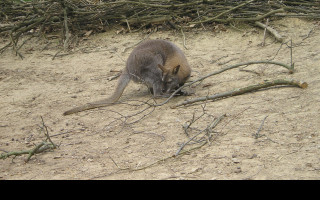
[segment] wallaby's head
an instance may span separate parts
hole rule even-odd
[[[181,66],[179,65],[169,69],[164,68],[163,66],[159,64],[158,66],[162,71],[162,91],[164,94],[168,94],[173,92],[185,83],[185,81],[190,77],[180,77],[179,70],[181,70]]]

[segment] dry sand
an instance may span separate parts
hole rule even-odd
[[[26,155],[12,159],[0,160],[0,179],[210,179],[320,179],[320,58],[320,27],[318,22],[295,19],[283,19],[270,24],[286,37],[285,41],[293,40],[293,59],[296,71],[293,75],[282,67],[262,64],[234,69],[206,79],[198,85],[185,89],[195,93],[189,97],[176,97],[163,106],[157,108],[148,115],[150,109],[135,117],[127,118],[127,125],[123,126],[121,116],[128,116],[143,110],[146,106],[140,102],[148,100],[152,97],[145,86],[131,82],[121,98],[122,104],[91,110],[68,116],[62,116],[63,112],[75,106],[105,98],[112,94],[117,80],[107,80],[118,73],[109,70],[120,70],[124,67],[126,59],[134,46],[147,36],[143,33],[118,34],[114,31],[94,35],[83,41],[68,55],[53,57],[58,50],[55,42],[48,43],[35,39],[27,44],[19,51],[26,57],[22,60],[9,49],[0,56],[0,149],[7,151],[30,149],[45,138],[39,131],[42,116],[55,143],[60,145],[59,149],[35,155],[29,162],[25,163]],[[265,46],[261,46],[263,38],[263,30],[251,27],[238,27],[238,31],[231,28],[212,30],[193,30],[185,33],[187,47],[184,51],[193,70],[191,80],[236,63],[258,60],[272,60],[290,64],[290,49],[286,46],[276,42],[272,36],[268,35]],[[305,81],[310,85],[307,89],[288,87],[279,87],[228,98],[213,102],[208,100],[205,109],[207,114],[195,123],[192,134],[196,134],[196,128],[203,129],[215,118],[223,114],[227,115],[214,130],[215,138],[211,143],[182,156],[164,161],[140,171],[132,171],[177,153],[181,143],[189,141],[181,126],[191,119],[194,113],[196,117],[202,114],[202,104],[173,109],[169,107],[187,98],[199,97],[278,78],[292,78]],[[151,39],[160,38],[170,40],[183,49],[183,41],[180,31],[160,31],[147,35]],[[258,139],[253,136],[267,115]],[[9,41],[1,38],[1,48]],[[146,115],[138,122],[129,124]],[[128,167],[132,170],[120,170]],[[187,145],[186,149],[195,145]]]

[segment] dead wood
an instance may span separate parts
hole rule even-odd
[[[179,155],[179,154],[183,149],[184,147],[190,143],[190,142],[195,140],[195,138],[202,134],[203,136],[195,143],[202,143],[206,144],[212,140],[213,136],[213,130],[217,125],[226,115],[227,114],[224,114],[219,117],[213,120],[205,129],[201,130],[187,141],[187,142],[182,143],[182,144],[176,153],[175,156]],[[206,137],[203,141],[203,139],[206,135]],[[190,128],[191,125],[187,127]],[[203,116],[202,114],[201,117]],[[186,130],[185,131],[186,133]]]
[[[28,162],[33,155],[41,153],[47,150],[52,150],[58,147],[57,145],[53,143],[49,135],[47,127],[44,123],[42,116],[41,118],[42,122],[41,133],[43,130],[45,137],[46,135],[46,139],[40,143],[36,145],[35,146],[34,148],[27,150],[16,151],[8,152],[4,153],[0,155],[0,159],[5,159],[11,156],[15,156],[13,157],[20,156],[26,154],[28,154],[28,156],[25,162]]]
[[[278,42],[283,42],[283,38],[276,30],[269,26],[260,22],[256,21],[255,24],[259,27],[265,29],[271,33],[276,39]]]
[[[51,143],[43,141],[43,142],[40,143],[33,148],[29,150],[15,151],[5,153],[0,155],[0,159],[5,159],[11,156],[20,156],[24,154],[28,154],[28,157],[25,162],[28,162],[33,155],[41,153],[47,150],[53,149],[55,148]]]
[[[165,104],[171,99],[179,92],[183,89],[183,88],[188,87],[197,82],[203,81],[205,79],[212,76],[219,74],[228,70],[229,70],[240,67],[241,66],[257,64],[269,64],[278,65],[283,67],[289,70],[289,73],[293,73],[294,71],[294,65],[289,66],[283,63],[272,61],[249,61],[251,62],[246,62],[233,65],[227,67],[217,71],[210,73],[191,82],[185,84],[172,93],[170,97],[169,97],[163,102],[159,104],[153,105],[154,106],[161,106]],[[172,108],[174,108],[173,106]]]
[[[182,151],[182,149],[192,140],[190,140],[184,144],[186,145],[181,146],[178,151],[174,154],[165,158],[158,160],[150,164],[137,168],[133,169],[129,167],[125,168],[122,168],[118,166],[112,158],[109,158],[112,160],[119,170],[119,172],[122,171],[138,171],[146,169],[154,166],[158,164],[163,163],[168,160],[173,159],[191,152],[204,146],[214,139],[212,133],[212,129],[227,115],[223,114],[212,122],[212,123],[209,124],[205,130],[205,132],[207,135],[207,139],[203,141],[199,142],[199,144],[187,150]],[[200,134],[197,134],[196,136],[191,139],[193,139]]]
[[[238,0],[224,1],[208,0],[204,1],[200,0],[187,2],[178,0],[168,1],[152,0],[141,0],[137,1],[131,0],[96,1],[88,0],[52,0],[30,1],[2,0],[0,3],[0,34],[13,37],[10,42],[4,47],[2,47],[0,53],[10,46],[16,51],[16,54],[21,56],[17,50],[18,41],[21,35],[28,34],[59,32],[65,34],[61,34],[61,42],[66,50],[72,35],[83,36],[88,32],[103,32],[115,25],[121,25],[129,31],[139,30],[143,27],[160,25],[179,30],[201,26],[203,27],[218,23],[228,24],[231,22],[239,22],[252,23],[259,22],[266,18],[279,17],[294,15],[296,17],[320,19],[320,6],[317,0],[307,1],[302,0],[288,1],[276,1]]]
[[[258,84],[236,89],[229,91],[212,95],[186,100],[171,107],[174,108],[185,105],[203,101],[211,100],[215,100],[228,97],[239,95],[250,92],[259,90],[265,88],[281,85],[286,85],[303,88],[301,89],[307,88],[308,84],[305,82],[293,80],[277,79],[279,80],[267,81]]]

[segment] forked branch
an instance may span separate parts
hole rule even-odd
[[[33,155],[41,153],[47,150],[51,150],[57,148],[57,145],[54,144],[51,139],[49,135],[47,127],[44,123],[43,119],[41,116],[42,122],[42,126],[41,128],[44,133],[46,137],[46,139],[40,143],[38,144],[33,148],[29,150],[16,151],[8,152],[4,153],[0,155],[0,159],[5,159],[11,156],[15,156],[13,157],[20,156],[26,154],[28,154],[28,156],[25,162],[28,162]]]

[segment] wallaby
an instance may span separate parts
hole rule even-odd
[[[143,42],[133,49],[127,60],[125,69],[122,72],[117,84],[115,91],[112,96],[106,99],[86,104],[82,106],[74,108],[65,112],[64,115],[67,115],[86,110],[111,105],[119,99],[128,83],[132,80],[136,82],[145,83],[155,97],[166,97],[177,88],[185,83],[190,76],[191,72],[191,69],[183,52],[174,44],[168,41],[158,39],[156,40],[148,40]]]

